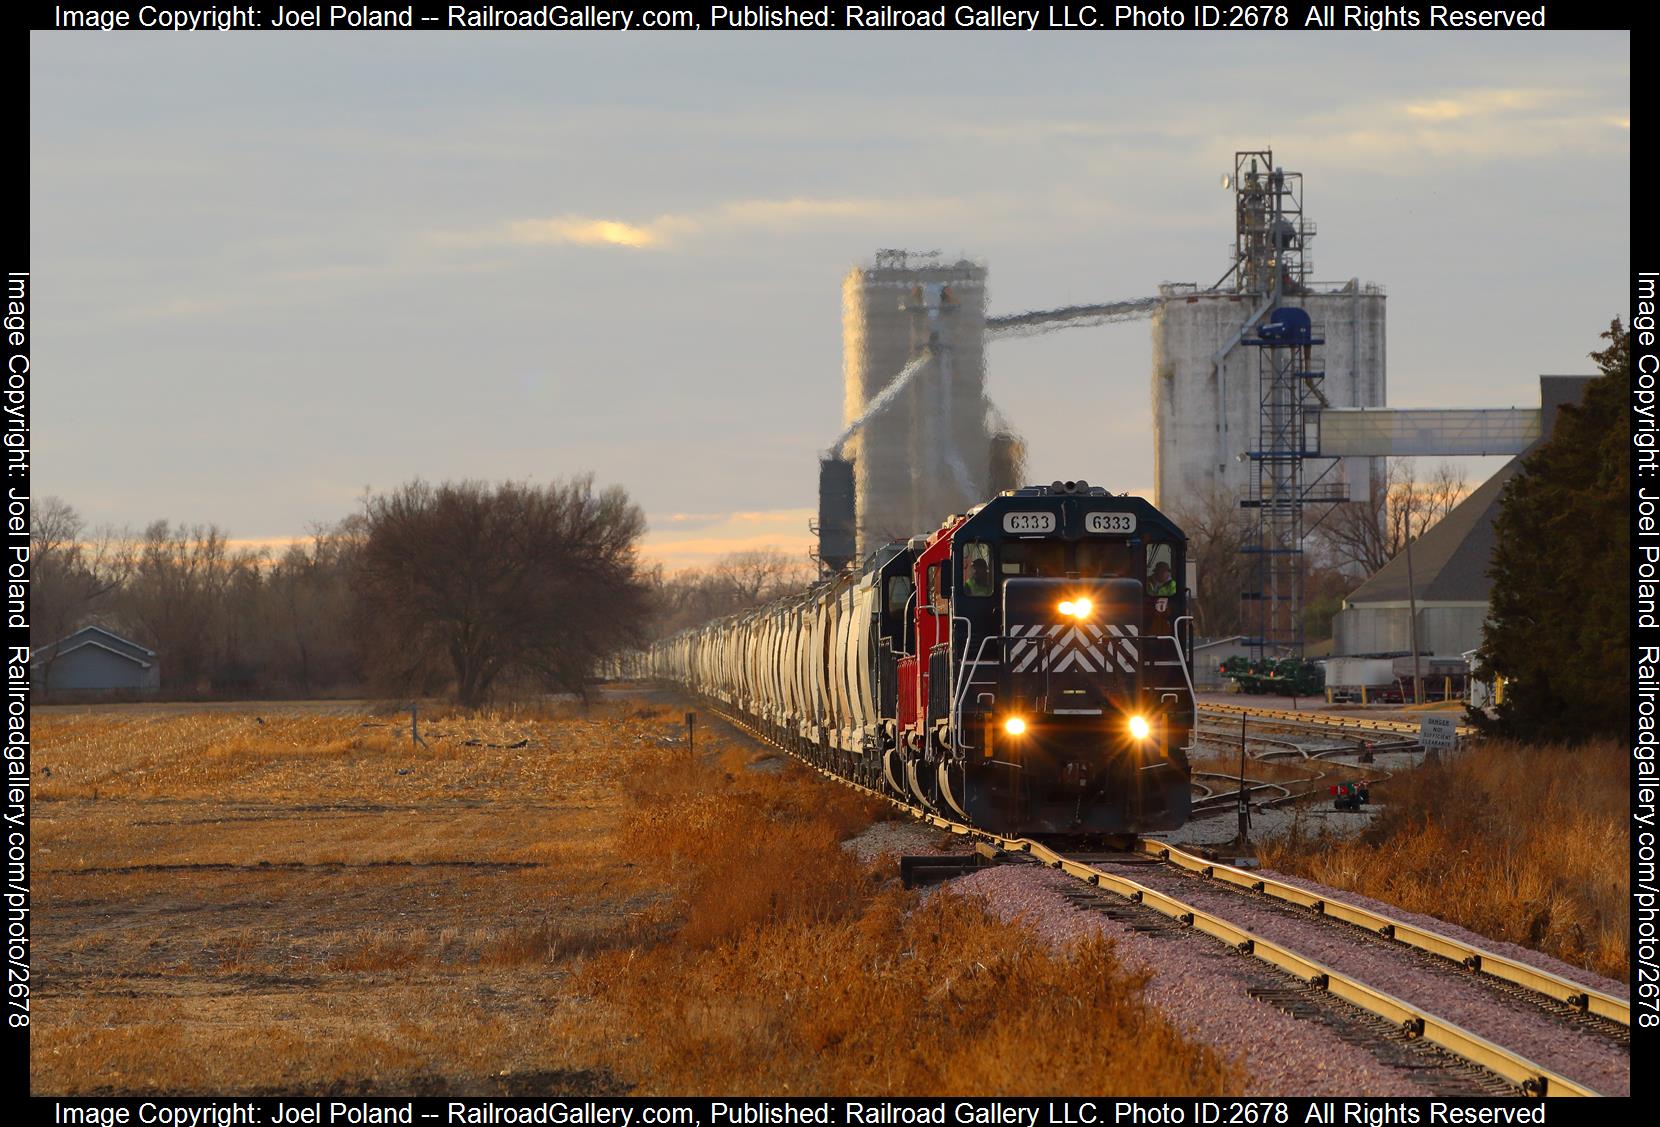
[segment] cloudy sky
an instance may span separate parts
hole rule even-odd
[[[1149,295],[1160,281],[1211,282],[1226,269],[1233,219],[1219,180],[1235,149],[1272,146],[1281,165],[1304,173],[1316,278],[1378,281],[1389,289],[1388,384],[1391,406],[1533,406],[1539,373],[1588,372],[1598,332],[1625,310],[1629,264],[1629,35],[1557,34],[390,34],[34,35],[31,41],[31,240],[36,305],[34,489],[71,501],[91,523],[215,522],[242,540],[281,540],[353,511],[362,493],[415,478],[549,479],[587,471],[628,488],[652,523],[647,551],[674,566],[762,543],[801,550],[816,488],[816,457],[841,424],[840,278],[879,247],[937,249],[988,263],[993,313]],[[1142,321],[990,345],[988,391],[1030,442],[1033,480],[1083,476],[1117,490],[1151,491],[1150,326]]]

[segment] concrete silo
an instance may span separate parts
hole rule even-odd
[[[1261,391],[1257,350],[1238,346],[1247,321],[1261,306],[1263,296],[1165,285],[1153,323],[1153,413],[1155,432],[1155,505],[1176,510],[1217,493],[1237,498],[1247,494],[1257,469],[1248,456],[1260,443]],[[1313,286],[1283,302],[1306,310],[1323,345],[1321,391],[1331,407],[1380,407],[1386,404],[1385,295],[1378,286],[1351,281],[1338,286]],[[1360,501],[1368,495],[1375,459],[1355,458],[1327,474],[1325,481],[1347,480],[1349,497]]]
[[[1238,505],[1252,513],[1255,530],[1243,551],[1249,573],[1241,594],[1248,644],[1258,656],[1302,653],[1301,598],[1306,508],[1368,498],[1381,475],[1381,458],[1320,458],[1316,421],[1327,407],[1382,407],[1386,397],[1385,296],[1377,285],[1313,283],[1308,247],[1316,227],[1303,213],[1302,176],[1275,165],[1271,150],[1235,152],[1234,172],[1222,181],[1234,194],[1237,238],[1228,271],[1211,287],[1163,285],[1153,327],[1154,366],[1152,388],[1155,435],[1155,504],[1179,517]]]
[[[943,265],[936,257],[886,249],[878,252],[873,265],[856,267],[843,280],[845,432],[836,449],[854,463],[858,553],[860,557],[884,543],[933,529],[945,518],[985,498],[990,471],[991,441],[987,426],[984,375],[986,268],[965,260]]]

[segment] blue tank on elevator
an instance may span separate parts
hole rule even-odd
[[[1259,327],[1258,336],[1260,340],[1280,344],[1312,344],[1312,323],[1308,313],[1303,309],[1295,307],[1281,307],[1272,311]]]

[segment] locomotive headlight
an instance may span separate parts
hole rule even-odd
[[[1130,716],[1128,725],[1130,734],[1138,741],[1147,739],[1151,733],[1151,726],[1148,720],[1143,716],[1138,714]]]
[[[1011,716],[1004,721],[1004,729],[1008,734],[1017,736],[1023,734],[1026,730],[1027,725],[1023,718],[1016,716]]]
[[[1086,598],[1063,601],[1058,606],[1059,612],[1065,616],[1081,619],[1088,617],[1093,608],[1092,602]]]
[[[1075,604],[1071,601],[1064,601],[1059,604],[1058,609],[1062,615],[1071,616],[1075,614]]]

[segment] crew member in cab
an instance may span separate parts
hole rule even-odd
[[[990,562],[990,545],[983,543],[970,543],[964,549],[965,566],[964,571],[964,593],[970,596],[981,597],[992,595],[993,591],[993,583]]]
[[[1171,600],[1177,595],[1177,587],[1169,560],[1172,549],[1166,544],[1149,545],[1147,556],[1149,571],[1145,591],[1149,604],[1147,627],[1149,633],[1162,635],[1171,633]]]

